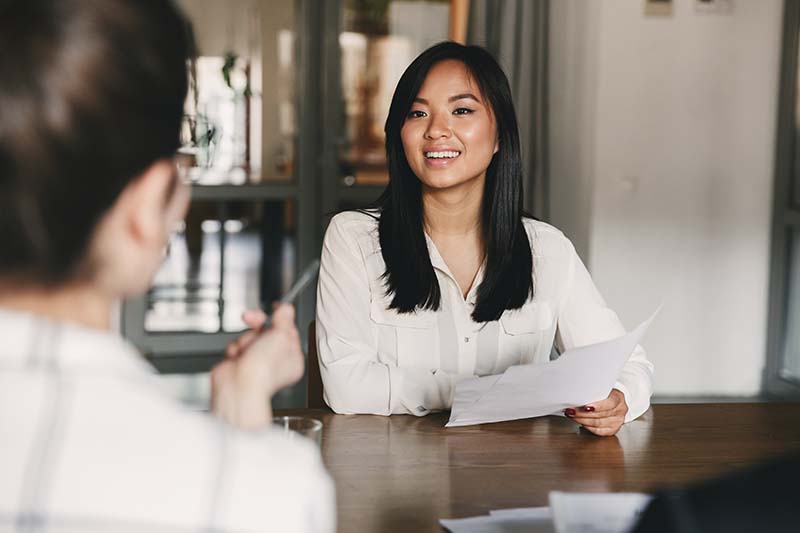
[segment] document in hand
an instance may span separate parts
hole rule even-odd
[[[606,342],[574,348],[565,352],[557,360],[540,364],[511,366],[501,375],[486,376],[464,380],[457,384],[450,418],[445,427],[455,427],[512,420],[563,413],[564,409],[587,404],[604,399],[608,396],[623,367],[658,312],[658,309],[650,318],[626,335]]]

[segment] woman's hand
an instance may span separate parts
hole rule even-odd
[[[589,431],[600,436],[608,436],[615,435],[623,424],[628,410],[624,395],[619,389],[613,389],[608,397],[604,400],[580,407],[565,409],[565,415],[584,427]]]
[[[289,305],[282,305],[276,308],[272,318],[272,326],[264,333],[260,329],[267,316],[260,310],[246,312],[242,318],[251,329],[229,344],[225,359],[213,368],[211,374],[211,410],[219,417],[233,425],[247,429],[262,427],[271,422],[272,414],[270,402],[272,396],[281,389],[295,383],[302,377],[304,369],[304,356],[301,349],[299,335],[294,323],[294,308]]]

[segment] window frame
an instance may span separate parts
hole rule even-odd
[[[787,0],[784,5],[784,15],[782,35],[779,91],[773,200],[772,234],[767,339],[767,357],[763,381],[764,392],[769,396],[784,399],[800,399],[800,381],[790,378],[784,371],[784,358],[787,328],[788,302],[788,283],[791,272],[790,237],[793,231],[800,232],[800,206],[793,203],[793,190],[800,187],[800,172],[796,171],[797,161],[800,156],[795,146],[800,130],[797,126],[797,107],[798,89],[797,84],[800,29],[800,0]]]

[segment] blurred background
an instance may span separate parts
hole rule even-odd
[[[187,65],[192,81],[184,118],[180,160],[192,189],[192,205],[184,225],[174,234],[160,272],[147,296],[123,303],[122,332],[137,345],[188,403],[204,409],[208,404],[208,371],[227,343],[242,330],[241,311],[278,300],[305,265],[318,256],[325,228],[333,212],[374,201],[387,182],[382,130],[395,84],[410,61],[427,47],[446,38],[487,47],[501,62],[511,82],[520,123],[525,172],[525,208],[570,236],[609,304],[631,329],[663,302],[664,307],[643,343],[656,368],[654,401],[763,400],[800,397],[800,186],[796,152],[800,2],[793,0],[439,0],[177,0],[192,23],[198,56]],[[314,290],[309,290],[296,302],[302,337],[314,316]],[[305,406],[305,381],[275,397],[276,408]]]

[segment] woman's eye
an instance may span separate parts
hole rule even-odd
[[[425,112],[418,110],[411,110],[407,116],[407,118],[420,118],[425,116]]]
[[[463,108],[458,108],[453,111],[453,114],[458,115],[464,115],[469,114],[473,112],[473,110],[466,108],[461,107]]]

